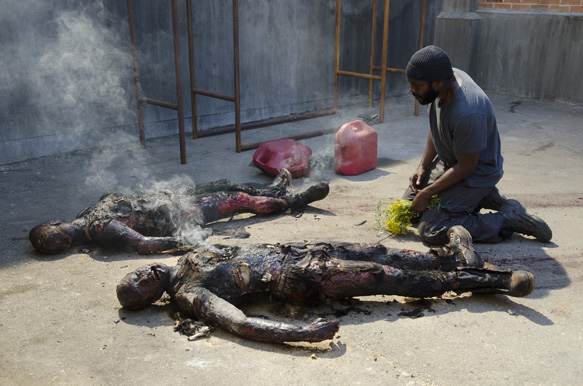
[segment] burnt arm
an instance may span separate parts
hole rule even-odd
[[[271,292],[281,270],[281,260],[290,257],[281,255],[275,248],[262,248],[258,250],[249,250],[236,257],[230,258],[211,252],[201,252],[184,256],[172,276],[172,284],[169,292],[183,313],[194,317],[246,339],[276,343],[296,341],[320,341],[332,338],[338,329],[339,323],[335,321],[320,321],[300,326],[246,316],[235,304],[239,304],[242,300],[255,298],[258,293]]]
[[[207,290],[200,288],[192,288],[188,291],[179,291],[175,296],[176,301],[183,312],[241,337],[257,341],[276,343],[299,341],[315,342],[333,338],[339,327],[339,321],[318,321],[302,326],[298,326],[280,322],[248,317],[239,309],[230,303]]]
[[[97,220],[88,225],[87,233],[92,241],[101,245],[122,245],[130,248],[140,254],[147,254],[161,252],[179,246],[179,242],[173,238],[169,237],[149,237],[145,236],[131,228],[127,225],[117,220],[111,220],[105,221]]]

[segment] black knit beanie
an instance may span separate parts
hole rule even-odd
[[[413,79],[423,80],[429,82],[442,80],[450,78],[453,74],[451,63],[449,58],[445,51],[438,47],[431,45],[420,50],[413,54],[406,68],[406,76]]]

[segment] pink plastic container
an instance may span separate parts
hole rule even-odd
[[[344,124],[335,135],[335,172],[346,175],[356,175],[367,171],[373,169],[377,166],[377,151],[378,135],[376,131],[362,121],[358,120]]]
[[[312,152],[311,148],[300,143],[292,139],[284,139],[261,144],[253,156],[253,162],[259,169],[272,176],[277,175],[282,168],[288,169],[294,178],[305,176],[309,174],[310,170],[308,162]]]

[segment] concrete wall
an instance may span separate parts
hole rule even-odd
[[[583,67],[583,17],[582,13],[488,10],[476,9],[476,0],[445,0],[442,13],[438,15],[436,27],[435,42],[449,53],[453,65],[466,71],[487,91],[493,91],[531,98],[556,100],[583,104],[583,82],[580,74]]]
[[[80,0],[0,0],[0,165],[52,154],[138,140],[135,94],[132,71],[126,2],[119,0],[84,1]],[[333,107],[334,91],[334,38],[336,1],[288,0],[247,0],[239,2],[241,98],[241,115],[244,122]],[[195,62],[197,87],[224,94],[233,94],[232,18],[231,1],[193,0]],[[145,97],[176,102],[170,6],[168,1],[134,0],[141,79]],[[369,72],[372,1],[342,0],[341,70]],[[390,4],[389,67],[404,68],[410,55],[416,51],[422,0],[392,0]],[[234,107],[232,103],[198,96],[199,131],[234,123]],[[145,104],[146,138],[178,133],[177,115],[175,111]],[[187,134],[191,126],[186,16],[185,1],[179,0],[179,15],[183,86]],[[368,96],[368,80],[342,77],[340,81],[340,103],[350,103]],[[442,0],[429,1],[425,38],[426,45],[432,43],[436,17],[441,10]],[[387,95],[407,93],[407,83],[402,75],[389,74]],[[376,63],[380,64],[381,27],[377,34]],[[378,25],[382,26],[382,1],[379,1]],[[379,97],[378,83],[375,96]]]
[[[489,90],[532,98],[565,101],[579,104],[583,103],[583,78],[581,74],[583,66],[583,14],[545,13],[506,11],[478,11],[482,19],[482,32],[479,49],[477,51],[477,81]]]

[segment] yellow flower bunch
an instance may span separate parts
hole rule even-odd
[[[412,201],[400,199],[393,202],[386,200],[380,200],[377,204],[377,208],[375,212],[375,229],[381,231],[387,231],[397,235],[403,235],[407,233],[407,228],[412,225],[412,219],[419,214],[412,209]],[[430,209],[435,208],[439,209],[440,205],[440,200],[437,196],[433,196],[430,201],[427,208]]]

